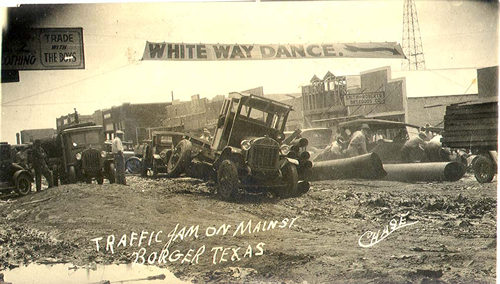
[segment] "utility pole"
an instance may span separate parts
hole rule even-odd
[[[403,19],[403,29],[402,48],[404,53],[408,59],[402,61],[402,70],[425,70],[425,62],[422,43],[419,26],[417,11],[414,0],[404,0]]]

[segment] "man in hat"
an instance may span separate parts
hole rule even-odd
[[[115,167],[116,171],[116,179],[117,183],[121,184],[126,185],[125,172],[125,163],[123,153],[124,148],[123,147],[122,141],[124,134],[124,132],[118,129],[115,133],[115,137],[112,142],[112,152],[114,156]]]
[[[201,137],[199,138],[202,139],[208,142],[211,142],[212,138],[212,137],[209,130],[206,128],[204,128],[203,131],[203,133]]]
[[[369,135],[370,127],[366,124],[362,124],[359,130],[353,133],[350,141],[346,151],[349,157],[352,157],[362,155],[368,153],[367,148],[367,139]]]
[[[401,157],[404,162],[412,162],[416,160],[420,161],[424,158],[425,152],[424,148],[425,149],[427,138],[426,134],[423,132],[419,132],[418,136],[416,136],[408,140],[403,146],[401,150]]]
[[[431,131],[430,127],[432,126],[428,123],[425,126],[425,130],[426,140],[429,141],[435,136]]]
[[[52,173],[49,169],[46,162],[46,158],[47,154],[41,146],[41,139],[36,139],[33,144],[32,159],[32,164],[35,171],[36,190],[41,192],[41,176],[43,175],[47,181],[49,188],[53,186],[53,177]]]

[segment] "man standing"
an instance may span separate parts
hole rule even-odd
[[[426,140],[428,141],[432,140],[432,139],[435,135],[431,132],[430,127],[431,127],[429,123],[428,122],[425,126],[425,130]]]
[[[41,140],[37,139],[34,141],[33,148],[32,157],[33,161],[32,162],[35,173],[36,188],[37,192],[41,191],[41,176],[43,175],[47,181],[49,188],[53,186],[53,177],[52,173],[49,169],[46,162],[46,154],[44,150],[41,146]]]
[[[349,157],[352,157],[362,155],[368,153],[367,148],[367,136],[368,138],[370,127],[366,124],[362,124],[360,130],[357,131],[352,134],[352,137],[347,149],[347,153]]]
[[[126,185],[125,172],[125,163],[123,153],[124,148],[123,147],[122,140],[124,135],[124,131],[117,130],[115,133],[115,137],[112,142],[112,152],[114,156],[114,160],[116,171],[116,175],[117,183],[121,184]]]

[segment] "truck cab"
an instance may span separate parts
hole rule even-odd
[[[213,138],[212,143],[191,137],[178,143],[173,152],[167,169],[178,170],[180,165],[185,168],[192,167],[193,163],[200,162],[210,165],[214,171],[213,175],[217,181],[217,193],[223,199],[234,199],[239,188],[252,189],[269,189],[281,196],[286,197],[296,196],[308,190],[308,184],[305,177],[312,164],[305,155],[302,159],[289,156],[291,146],[282,143],[284,139],[284,131],[289,112],[293,110],[291,106],[264,97],[252,95],[243,95],[239,97],[226,99],[222,105]]]
[[[61,179],[69,183],[73,183],[80,180],[90,183],[95,178],[99,184],[102,184],[104,177],[107,177],[110,183],[114,183],[115,179],[114,167],[114,163],[110,154],[105,150],[103,128],[99,125],[91,125],[87,126],[73,127],[61,131],[57,137],[62,148]]]

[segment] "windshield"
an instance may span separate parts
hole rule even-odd
[[[124,151],[134,151],[134,147],[132,143],[128,142],[129,143],[123,143]]]
[[[75,133],[71,135],[71,140],[72,146],[73,148],[77,148],[82,147],[88,145],[96,146],[100,144],[99,136],[99,132],[82,132],[80,133]]]
[[[243,105],[240,112],[240,116],[248,119],[251,121],[279,130],[281,130],[284,122],[284,113],[275,113],[267,112],[263,110],[253,107],[247,105]]]
[[[172,143],[172,137],[170,136],[160,136],[159,139],[159,144],[166,145],[171,145]]]

